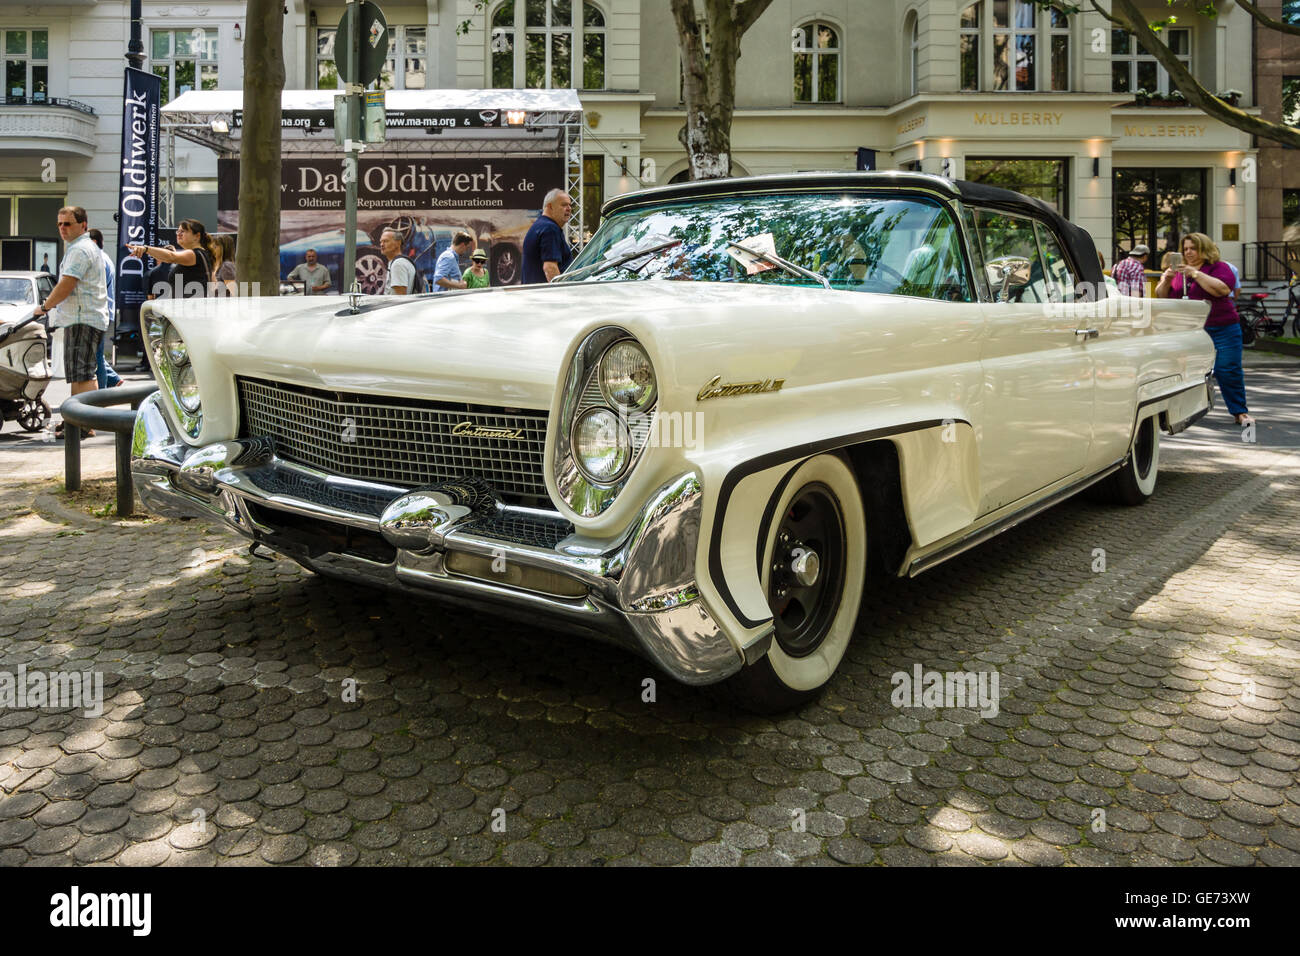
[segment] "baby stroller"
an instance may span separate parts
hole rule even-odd
[[[51,417],[51,409],[42,397],[52,377],[49,359],[49,333],[34,315],[16,324],[0,324],[0,428],[5,421],[16,420],[26,432],[39,432]]]

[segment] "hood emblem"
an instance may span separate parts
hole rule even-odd
[[[767,379],[756,381],[733,383],[722,383],[720,374],[709,380],[697,393],[697,401],[703,401],[714,398],[781,391],[785,379]]]
[[[459,437],[491,439],[505,439],[522,440],[525,436],[522,430],[503,427],[484,426],[468,421],[464,421],[455,425],[452,430],[452,435]]]

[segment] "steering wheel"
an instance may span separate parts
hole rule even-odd
[[[875,270],[882,270],[892,275],[900,284],[907,281],[905,276],[893,268],[882,262],[876,264]],[[845,260],[845,267],[860,266],[864,266],[870,269],[871,265],[866,259],[858,258]],[[877,278],[874,271],[871,278]]]

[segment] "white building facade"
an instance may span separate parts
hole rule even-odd
[[[1049,201],[1090,231],[1108,258],[1139,241],[1160,251],[1188,231],[1207,231],[1232,260],[1256,234],[1255,149],[1251,137],[1170,99],[1169,79],[1158,64],[1094,12],[1069,17],[1015,0],[775,0],[742,42],[732,140],[736,175],[855,168],[862,155],[877,169],[914,169],[1011,186]],[[602,199],[685,174],[679,53],[668,0],[492,0],[480,11],[472,0],[381,0],[394,41],[384,84],[391,88],[577,87],[585,112],[583,206],[589,229]],[[83,205],[111,240],[120,144],[122,70],[129,32],[127,0],[66,0],[52,4],[0,3],[0,28],[6,51],[6,96],[0,103],[0,237],[52,236],[55,210],[64,203]],[[245,4],[217,2],[182,5],[144,0],[145,67],[163,76],[166,96],[192,89],[241,89]],[[1185,17],[1168,33],[1170,44],[1203,84],[1215,92],[1240,91],[1239,107],[1252,111],[1252,28],[1246,12],[1225,4],[1217,18]],[[285,45],[287,88],[334,88],[333,32],[345,5],[287,0]],[[179,140],[174,155],[174,216],[216,221],[216,161],[208,149]],[[1144,6],[1153,20],[1168,13],[1163,2]]]

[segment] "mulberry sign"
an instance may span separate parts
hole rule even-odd
[[[1038,111],[998,112],[987,111],[973,113],[974,125],[1006,126],[1062,126],[1063,112]]]

